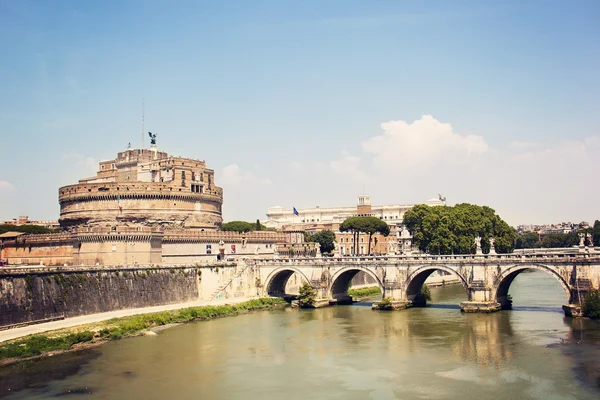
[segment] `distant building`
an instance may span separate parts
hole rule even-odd
[[[19,216],[18,219],[14,219],[0,222],[5,225],[23,226],[21,225],[35,225],[40,226],[51,229],[56,229],[60,228],[59,222],[55,220],[29,220],[28,216]]]
[[[348,217],[360,215],[365,215],[378,217],[388,223],[388,225],[401,225],[404,217],[404,213],[414,207],[416,204],[396,205],[388,205],[372,206],[370,196],[366,195],[360,195],[356,206],[322,208],[318,206],[314,208],[301,208],[297,209],[299,215],[295,216],[292,209],[285,209],[279,206],[271,207],[267,210],[267,219],[262,223],[268,228],[273,228],[279,230],[288,225],[302,225],[300,226],[341,224]],[[438,199],[431,199],[422,204],[432,206],[445,205],[445,202]]]
[[[414,204],[404,205],[392,205],[372,206],[370,196],[361,194],[358,198],[357,205],[352,207],[314,208],[303,208],[297,209],[298,215],[294,214],[293,209],[284,209],[278,206],[269,208],[267,212],[267,220],[262,223],[269,228],[273,228],[277,230],[294,228],[303,230],[307,232],[315,232],[327,229],[332,230],[336,235],[336,241],[338,245],[338,251],[340,255],[366,255],[369,251],[368,235],[360,234],[357,238],[356,247],[354,243],[354,237],[352,233],[339,231],[340,224],[346,219],[353,216],[372,216],[377,217],[386,222],[390,227],[390,234],[387,238],[378,234],[371,237],[371,254],[395,254],[410,251],[412,240],[410,233],[404,228],[403,223],[404,213],[414,207]],[[446,205],[444,201],[437,199],[431,199],[424,203],[430,206]]]

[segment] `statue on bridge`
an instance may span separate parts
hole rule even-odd
[[[495,239],[492,237],[489,238],[490,250],[489,254],[496,254],[495,245],[494,247]]]
[[[475,238],[476,252],[476,254],[482,254],[481,246],[481,242],[482,238],[479,236]]]
[[[586,233],[587,239],[589,243],[590,248],[591,247],[594,247],[593,236],[591,233],[587,233],[587,235]]]
[[[579,245],[580,247],[584,247],[585,245],[585,239],[586,235],[583,233],[579,233],[580,242]]]

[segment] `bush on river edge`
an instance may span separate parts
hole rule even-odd
[[[354,289],[350,289],[348,290],[348,294],[353,297],[367,297],[371,296],[380,295],[381,293],[381,289],[377,286],[373,286],[375,287],[366,287]]]
[[[206,320],[285,304],[285,300],[278,298],[262,298],[231,305],[201,306],[168,311],[130,316],[101,322],[96,329],[69,333],[58,336],[52,332],[31,336],[0,345],[0,360],[11,358],[22,358],[34,356],[53,351],[70,349],[77,344],[91,342],[95,339],[102,340],[113,340],[136,335],[153,327],[173,323],[182,323],[197,320]]]

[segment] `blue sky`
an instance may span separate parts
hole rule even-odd
[[[204,159],[216,172],[216,183],[225,188],[224,219],[262,219],[269,206],[299,207],[352,205],[363,191],[371,195],[375,204],[401,204],[425,201],[442,192],[451,204],[465,202],[490,205],[511,224],[590,220],[600,218],[597,203],[600,148],[600,3],[596,1],[245,1],[53,1],[0,0],[0,148],[3,158],[0,169],[0,220],[26,215],[36,219],[58,218],[57,188],[95,173],[97,161],[112,158],[130,143],[141,146],[141,102],[145,101],[147,131],[158,132],[159,148],[175,155]]]

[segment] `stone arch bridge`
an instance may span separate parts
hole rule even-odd
[[[438,256],[428,255],[413,255],[370,257],[312,258],[289,260],[280,259],[247,261],[253,266],[262,295],[282,297],[286,295],[285,290],[288,279],[295,273],[310,284],[317,292],[318,305],[352,302],[352,298],[348,294],[350,282],[359,271],[363,271],[374,279],[381,288],[383,296],[391,298],[395,309],[411,306],[425,305],[425,300],[420,295],[421,288],[428,276],[439,269],[457,277],[465,289],[468,301],[461,303],[461,310],[468,312],[490,312],[510,308],[511,302],[507,292],[516,276],[528,269],[540,270],[554,277],[562,286],[569,301],[563,308],[567,315],[580,315],[579,305],[589,290],[600,288],[600,252],[585,248],[575,252],[543,252],[527,254],[451,255]]]

